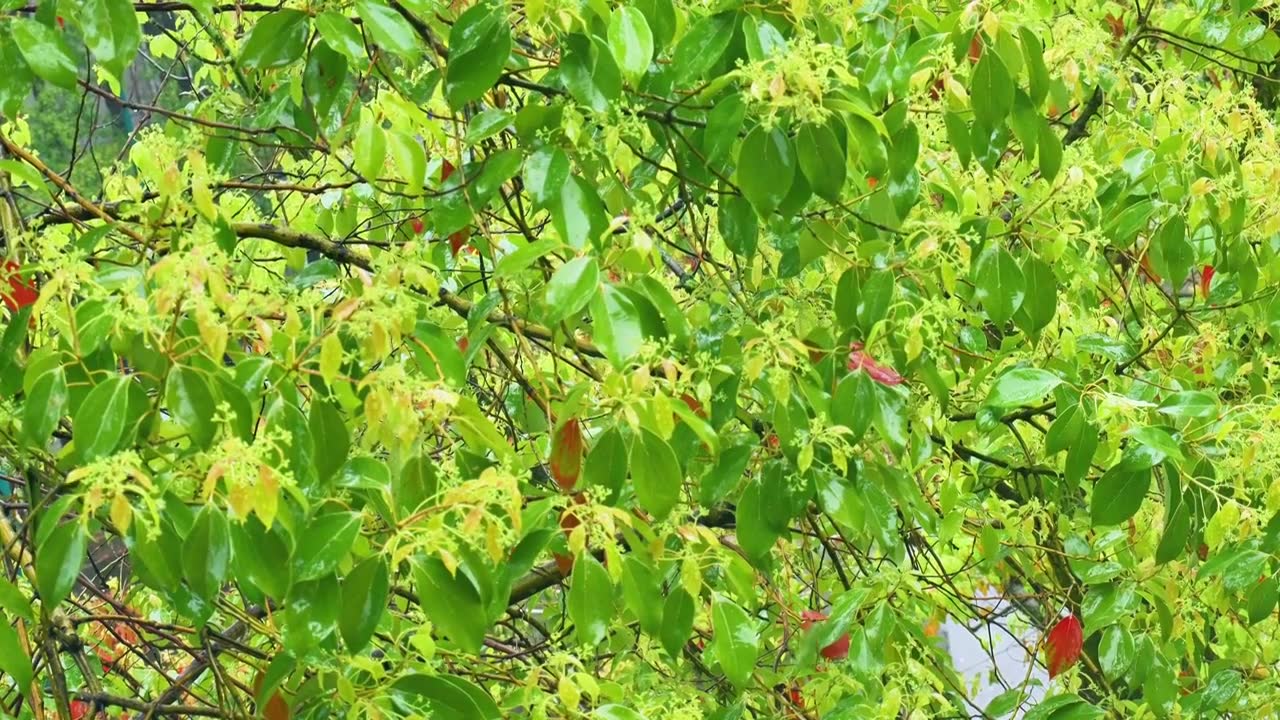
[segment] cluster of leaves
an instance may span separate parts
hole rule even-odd
[[[1268,92],[1280,45],[1271,9],[1247,0],[1123,6],[1104,0],[994,3],[690,0],[290,0],[275,4],[0,1],[0,206],[5,324],[0,340],[0,548],[0,710],[20,718],[112,716],[577,718],[1150,717],[1277,713],[1280,414],[1274,407],[1280,310],[1279,144]],[[1011,626],[1049,673],[985,678],[1003,691],[983,707],[936,632],[943,620]],[[102,135],[86,113],[67,123],[36,109],[106,102],[142,122],[91,188],[60,169]],[[149,104],[125,90],[142,61],[178,81]],[[993,593],[1019,612],[991,614]]]

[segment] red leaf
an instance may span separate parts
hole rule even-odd
[[[1062,673],[1076,663],[1080,657],[1083,645],[1083,635],[1081,623],[1075,616],[1070,614],[1061,619],[1049,632],[1045,641],[1047,663],[1051,679]]]
[[[420,235],[424,232],[425,226],[422,220],[417,217],[413,217],[410,221],[411,228],[414,234]]]
[[[468,228],[455,232],[449,236],[450,247],[453,255],[456,256],[461,248],[466,244],[470,237],[470,230]]]
[[[847,657],[850,649],[850,635],[846,633],[835,641],[820,649],[820,654],[824,659],[833,660],[840,660]],[[814,610],[805,610],[801,614],[803,628],[808,631],[817,622],[825,621],[827,617],[824,613]]]
[[[71,720],[81,720],[86,717],[89,707],[88,703],[78,700],[72,700],[70,703]]]
[[[878,364],[871,356],[864,352],[862,343],[853,341],[850,345],[850,353],[847,366],[850,371],[863,370],[875,381],[881,384],[889,386],[902,384],[905,378],[891,368]]]
[[[20,266],[12,260],[5,263],[3,276],[7,281],[11,289],[10,293],[0,292],[0,297],[11,312],[16,312],[23,308],[35,303],[38,298],[38,293],[33,279],[24,282],[20,273]]]
[[[1211,281],[1215,274],[1215,269],[1213,265],[1205,265],[1202,270],[1200,284],[1201,291],[1203,297],[1207,298],[1209,294]]]
[[[441,182],[447,181],[450,176],[454,172],[455,168],[448,160],[442,160],[441,175]]]
[[[550,462],[550,472],[562,490],[569,491],[577,484],[581,469],[583,442],[580,425],[577,418],[567,420],[553,435]]]

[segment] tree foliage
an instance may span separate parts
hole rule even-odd
[[[0,546],[0,710],[18,718],[147,717],[775,718],[1268,716],[1280,711],[1275,681],[1280,510],[1280,414],[1277,410],[1280,238],[1274,93],[1280,41],[1269,3],[962,2],[667,0],[340,0],[224,3],[0,2],[0,125],[5,317],[0,343]],[[1003,693],[983,706],[937,635],[941,621],[1008,625],[1052,676],[990,677]]]

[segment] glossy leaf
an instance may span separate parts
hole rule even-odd
[[[641,430],[634,439],[629,461],[637,498],[642,507],[660,520],[670,513],[680,499],[683,475],[679,462],[669,444],[661,438],[647,430]]]
[[[368,644],[385,611],[389,586],[388,572],[384,560],[379,557],[371,557],[356,565],[342,581],[342,608],[339,618],[339,628],[344,642],[351,652],[359,652]]]
[[[599,285],[599,270],[595,257],[583,256],[572,260],[559,267],[548,283],[547,290],[548,322],[554,324],[558,323],[578,313],[588,302],[595,293]]]
[[[760,650],[759,634],[751,619],[743,609],[726,598],[717,597],[712,604],[713,647],[722,670],[733,685],[741,689],[749,683]]]
[[[756,127],[743,140],[739,155],[736,180],[743,194],[761,217],[766,217],[775,211],[789,192],[796,169],[795,153],[788,138],[777,128]]]
[[[511,52],[512,42],[510,28],[502,12],[482,3],[475,5],[460,15],[452,27],[449,37],[450,58],[446,67],[444,93],[450,106],[456,108],[478,99],[495,84]]]
[[[12,37],[31,71],[42,80],[66,89],[71,89],[76,86],[79,74],[79,67],[66,44],[57,32],[35,20],[20,18],[12,22]]]
[[[354,513],[331,513],[312,521],[306,528],[300,538],[292,560],[295,579],[301,581],[313,579],[332,572],[351,549],[361,528],[361,517]]]
[[[45,608],[51,609],[55,607],[71,593],[86,558],[87,535],[83,526],[74,520],[58,524],[44,541],[40,543],[35,555],[36,586]]]
[[[1083,633],[1080,621],[1071,614],[1059,620],[1048,633],[1045,640],[1046,654],[1046,661],[1050,678],[1060,675],[1078,661],[1083,647]]]
[[[634,7],[621,6],[611,14],[608,31],[610,49],[617,64],[623,75],[633,82],[648,70],[654,51],[653,36],[644,14]]]
[[[614,595],[613,586],[608,574],[600,563],[590,553],[584,553],[575,559],[570,585],[568,601],[569,616],[575,626],[579,643],[586,645],[596,645],[604,639],[608,630],[608,624],[613,615]]]

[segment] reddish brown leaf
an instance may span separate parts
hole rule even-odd
[[[569,491],[577,484],[580,473],[583,450],[583,441],[580,425],[575,417],[564,422],[553,436],[550,460],[550,472],[562,490]]]
[[[696,398],[686,392],[681,398],[685,405],[698,416],[705,419],[707,417],[705,409],[700,402]]]
[[[441,182],[447,181],[451,174],[455,171],[455,167],[447,160],[442,160],[441,175]]]
[[[420,235],[425,231],[425,226],[422,220],[417,217],[413,217],[410,221],[411,228],[414,234]]]
[[[1125,24],[1123,18],[1123,14],[1118,18],[1109,12],[1105,19],[1115,40],[1119,40],[1123,38],[1125,34]]]
[[[968,51],[968,58],[970,62],[975,64],[980,60],[983,50],[983,44],[982,37],[980,32],[975,32],[971,40]]]
[[[1212,279],[1214,276],[1216,271],[1213,265],[1205,265],[1202,270],[1201,274],[1200,285],[1202,296],[1207,298],[1209,294]]]
[[[850,352],[847,366],[850,371],[863,370],[875,381],[881,384],[889,386],[902,384],[905,378],[893,369],[879,364],[868,354],[864,351],[862,343],[853,341],[850,345]]]
[[[1045,639],[1046,657],[1050,679],[1062,673],[1076,663],[1080,657],[1083,645],[1083,635],[1081,623],[1075,616],[1069,614],[1061,619],[1050,631]]]

